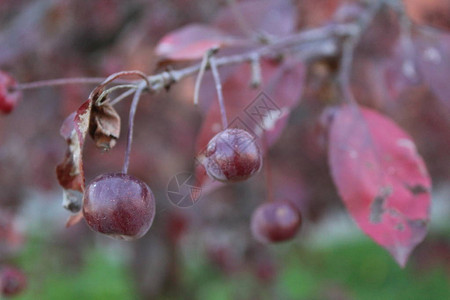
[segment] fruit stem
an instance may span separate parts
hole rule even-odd
[[[103,104],[102,101],[105,98],[111,93],[119,89],[125,89],[134,90],[138,89],[138,85],[132,84],[124,84],[122,85],[117,85],[110,88],[102,92],[98,98],[96,99],[97,103],[95,104],[99,105]],[[105,103],[107,101],[106,99]]]
[[[198,105],[199,100],[199,96],[202,79],[203,79],[205,71],[208,66],[208,62],[210,57],[212,54],[212,50],[208,50],[210,51],[206,51],[201,62],[199,72],[195,83],[194,92],[194,105]]]
[[[262,136],[264,151],[264,167],[266,184],[267,202],[274,202],[273,187],[272,173],[272,169],[269,160],[269,147],[267,135],[267,131],[265,129],[262,135]]]
[[[118,78],[125,76],[131,75],[135,75],[142,78],[145,82],[148,89],[151,89],[151,85],[149,79],[148,79],[146,74],[140,71],[136,70],[130,70],[128,71],[122,71],[112,74],[102,82],[100,86],[97,88],[103,88],[108,84],[114,81]]]
[[[362,37],[372,23],[377,14],[385,4],[385,1],[375,1],[367,8],[367,12],[363,14],[358,22],[360,26],[356,34],[346,37],[343,42],[342,47],[339,70],[337,75],[338,85],[344,101],[348,104],[356,106],[357,102],[351,89],[351,78],[354,59],[354,53],[356,48]]]
[[[209,62],[210,66],[214,79],[216,87],[220,109],[223,129],[226,129],[228,126],[228,124],[226,112],[223,98],[222,85],[221,83],[217,65],[216,61],[214,57],[210,57]]]
[[[112,106],[116,105],[118,103],[122,100],[131,95],[135,92],[135,89],[129,89],[118,96],[112,100],[109,101],[109,104]]]
[[[132,141],[133,137],[134,119],[137,108],[141,95],[143,91],[146,87],[142,87],[137,89],[133,97],[133,98],[130,109],[129,116],[128,130],[127,141],[125,156],[124,163],[122,171],[125,175],[128,171],[130,157]]]
[[[251,81],[250,86],[253,88],[257,88],[261,85],[262,81],[262,74],[260,58],[258,54],[255,54],[252,58],[250,63],[251,65]]]

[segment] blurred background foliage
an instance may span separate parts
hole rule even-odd
[[[14,215],[18,238],[14,237],[14,251],[5,251],[0,244],[1,262],[18,265],[28,275],[28,289],[15,299],[281,299],[357,299],[450,299],[450,216],[449,163],[450,143],[441,136],[450,129],[448,120],[436,118],[443,113],[432,101],[431,93],[420,86],[394,101],[380,103],[364,84],[358,86],[363,104],[385,111],[413,136],[434,180],[433,207],[430,232],[426,239],[414,252],[406,268],[402,271],[386,252],[363,235],[345,213],[329,176],[325,151],[318,141],[315,122],[330,94],[322,65],[311,67],[308,78],[311,88],[304,91],[303,103],[293,111],[284,132],[269,154],[273,167],[275,196],[293,198],[303,210],[304,224],[301,234],[292,242],[275,246],[262,246],[252,239],[249,229],[249,218],[254,208],[265,200],[265,178],[261,175],[245,183],[224,187],[204,197],[192,208],[183,210],[173,207],[166,198],[167,183],[177,173],[193,169],[196,137],[205,113],[192,106],[193,78],[182,81],[167,93],[143,98],[138,110],[130,172],[149,183],[157,198],[157,214],[150,232],[142,239],[133,243],[115,241],[91,232],[83,222],[69,229],[63,227],[68,214],[61,207],[61,190],[57,184],[54,169],[63,157],[66,145],[58,133],[61,122],[87,98],[92,86],[71,86],[29,92],[13,114],[0,118],[0,209]],[[226,1],[186,0],[153,1],[141,0],[122,1],[116,0],[69,1],[48,0],[32,1],[2,0],[0,4],[0,68],[12,73],[20,82],[76,76],[106,76],[119,70],[138,69],[151,74],[158,62],[153,53],[157,41],[166,33],[190,22],[209,22]],[[87,181],[102,173],[120,170],[125,144],[122,138],[114,150],[107,154],[97,151],[90,140],[86,145],[85,158]],[[298,29],[323,25],[344,1],[326,0],[293,1],[298,9]],[[122,116],[127,116],[129,103],[125,101],[116,107]],[[363,78],[366,65],[362,63],[357,75]],[[374,55],[366,48],[361,61]],[[203,99],[206,108],[212,99]]]

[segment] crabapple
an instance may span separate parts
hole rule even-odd
[[[129,240],[137,239],[143,236],[150,228],[154,218],[155,212],[155,200],[152,192],[148,186],[142,181],[130,175],[122,173],[107,173],[99,176],[92,181],[86,188],[84,195],[82,212],[87,223],[93,230],[118,239]]]
[[[223,182],[234,182],[246,180],[260,170],[262,163],[262,155],[259,147],[254,140],[253,136],[245,130],[234,128],[230,128],[220,132],[210,140],[207,146],[204,157],[202,162],[209,176],[216,180]]]
[[[292,204],[286,201],[282,201],[278,202],[271,202],[260,205],[253,213],[251,219],[251,231],[255,239],[263,243],[272,243],[286,241],[292,239],[297,233],[301,225],[301,214]]]
[[[0,70],[0,112],[7,114],[11,112],[14,109],[21,97],[21,92],[18,90],[13,89],[17,84],[16,80],[7,73]]]

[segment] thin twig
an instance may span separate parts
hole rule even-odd
[[[250,85],[252,88],[256,88],[260,86],[262,82],[262,77],[261,64],[259,55],[255,54],[252,58],[250,62],[251,64],[251,81]]]
[[[265,175],[266,191],[267,202],[274,202],[273,183],[272,170],[271,165],[269,161],[269,151],[264,151],[264,159],[263,159]],[[266,130],[264,130],[262,136],[263,146],[265,150],[269,149],[269,144]]]
[[[103,97],[105,93],[104,88],[109,84],[116,80],[116,79],[124,76],[135,75],[140,77],[143,79],[141,83],[145,83],[145,85],[142,89],[146,88],[146,89],[150,91],[151,89],[151,85],[147,75],[144,73],[138,70],[128,70],[126,71],[122,71],[114,73],[109,76],[100,84],[93,90],[91,92],[89,96],[90,99],[96,99],[96,104],[98,105],[103,98]],[[139,86],[134,86],[131,88],[139,88],[143,85],[141,84],[137,85]],[[136,84],[136,81],[132,82]]]
[[[194,94],[194,105],[198,105],[199,101],[199,94],[202,80],[206,69],[208,65],[208,61],[210,56],[211,56],[210,51],[206,51],[201,62],[200,67],[197,78],[195,83]]]
[[[148,79],[146,74],[138,70],[128,70],[126,71],[122,71],[112,74],[103,81],[100,87],[102,88],[108,84],[114,81],[118,78],[125,76],[134,75],[141,77],[146,83],[149,90],[151,87],[151,85]]]
[[[354,51],[356,43],[355,40],[350,40],[346,42],[348,43],[344,43],[342,52],[341,65],[340,71],[338,77],[339,83],[344,101],[348,102],[351,104],[356,104],[356,100],[351,90],[350,81]]]
[[[228,123],[227,118],[224,102],[221,82],[216,61],[214,57],[210,57],[209,62],[210,67],[213,75],[216,87],[220,109],[222,121],[222,125],[224,130],[228,127]]]
[[[129,89],[118,96],[112,100],[104,103],[108,103],[112,106],[116,105],[118,103],[122,100],[129,96],[135,92],[135,89]]]
[[[132,141],[133,137],[134,119],[138,104],[142,93],[145,87],[141,87],[136,90],[131,105],[129,114],[128,131],[127,142],[125,156],[122,172],[126,174],[128,172],[129,162],[131,150]]]
[[[340,69],[338,75],[338,79],[340,88],[344,99],[343,100],[351,104],[357,103],[351,90],[350,81],[353,62],[354,52],[358,43],[365,32],[373,20],[384,4],[384,1],[376,1],[370,6],[365,14],[358,20],[359,28],[358,32],[346,38],[342,46],[342,53],[340,65]]]
[[[96,105],[98,105],[102,104],[102,100],[110,94],[116,90],[120,89],[124,89],[126,88],[132,91],[137,89],[138,87],[138,85],[134,84],[123,84],[125,85],[120,85],[114,86],[102,92],[96,101]]]
[[[406,9],[402,1],[399,1],[392,5],[396,9],[400,19],[400,28],[401,32],[400,37],[400,44],[405,53],[405,60],[402,66],[402,72],[408,80],[415,81],[413,82],[419,81],[416,63],[415,60],[415,49],[412,37],[412,22],[406,12]]]

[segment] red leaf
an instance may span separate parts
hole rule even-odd
[[[223,92],[229,127],[237,127],[245,130],[259,138],[265,129],[270,146],[276,141],[287,122],[291,109],[298,103],[303,89],[304,69],[303,64],[287,59],[282,65],[265,60],[261,62],[263,85],[263,91],[250,88],[251,69],[249,65],[242,65],[237,68],[234,74],[223,83]],[[219,106],[215,99],[209,110],[197,140],[197,153],[201,154],[212,137],[222,130]],[[197,170],[197,184],[203,184],[207,177],[203,167],[199,166]],[[211,190],[217,186],[213,185]]]
[[[20,90],[13,90],[17,84],[16,80],[7,73],[0,70],[0,112],[7,114],[11,112],[15,107],[22,96]]]
[[[362,230],[377,243],[387,249],[401,266],[405,265],[409,255],[416,245],[422,241],[426,234],[429,218],[431,181],[423,161],[410,137],[392,121],[372,110],[353,106],[342,106],[336,113],[330,130],[329,145],[329,160],[332,176],[339,193],[351,215]]]
[[[64,189],[64,204],[70,210],[75,212],[81,208],[81,196],[84,191],[85,185],[85,181],[82,157],[82,151],[85,139],[89,126],[90,117],[93,101],[90,99],[83,103],[76,112],[71,114],[64,122],[60,130],[61,135],[65,138],[68,144],[68,149],[66,153],[64,161],[57,166],[56,171],[59,183]],[[81,218],[72,218],[72,223],[68,224],[68,226],[75,224]]]
[[[176,60],[194,60],[202,58],[206,51],[214,47],[221,47],[234,44],[238,42],[237,39],[219,30],[209,26],[200,24],[191,24],[176,30],[164,36],[158,44],[156,50],[157,55],[164,57],[165,59]]]

